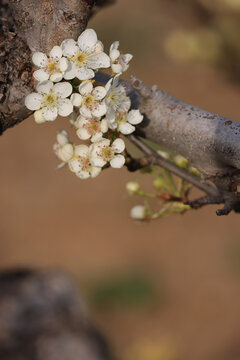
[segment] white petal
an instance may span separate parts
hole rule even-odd
[[[32,59],[33,63],[39,67],[44,67],[46,64],[48,59],[46,55],[47,54],[45,54],[41,52],[35,52],[32,57]]]
[[[114,168],[119,168],[123,167],[123,166],[125,162],[125,157],[122,155],[115,155],[113,159],[110,161],[110,165]]]
[[[75,148],[75,154],[82,157],[87,157],[88,155],[88,153],[89,149],[87,145],[77,145]]]
[[[58,104],[58,113],[63,117],[69,116],[73,111],[73,105],[70,99],[59,99]]]
[[[73,89],[71,84],[68,82],[62,82],[57,84],[56,83],[53,87],[53,90],[56,95],[61,98],[65,98],[71,95]]]
[[[83,31],[81,35],[79,37],[77,42],[79,47],[82,51],[87,51],[91,50],[96,43],[97,43],[97,36],[96,32],[92,29],[88,29],[84,31]]]
[[[103,167],[107,162],[100,158],[96,157],[92,157],[91,156],[90,161],[93,166],[99,167]]]
[[[70,143],[66,144],[61,147],[58,152],[58,156],[62,161],[67,162],[72,158],[73,154],[73,147]]]
[[[82,82],[79,86],[79,91],[81,95],[87,95],[91,93],[93,89],[93,85],[91,81],[86,81]]]
[[[64,56],[69,57],[73,57],[79,49],[76,43],[77,42],[72,39],[67,39],[63,41],[61,45],[62,51]]]
[[[116,49],[112,49],[114,50],[110,51],[110,58],[113,63],[120,55],[120,51]]]
[[[134,132],[135,131],[135,127],[129,123],[127,122],[125,123],[121,123],[119,126],[119,130],[122,134],[127,135],[128,135]]]
[[[80,67],[82,68],[77,68],[77,70],[76,77],[80,80],[85,80],[92,79],[95,75],[94,71],[90,69],[89,69],[86,67]]]
[[[100,103],[96,104],[96,106],[92,111],[92,115],[96,117],[100,117],[106,114],[107,108],[105,102]]]
[[[112,64],[111,67],[113,72],[117,74],[121,73],[123,70],[123,68],[121,64]]]
[[[108,92],[111,87],[113,80],[113,78],[112,78],[106,83],[105,88],[107,92]]]
[[[53,82],[57,82],[61,81],[63,77],[62,73],[56,72],[57,73],[53,73],[50,77],[50,80]]]
[[[103,52],[104,51],[104,47],[102,42],[98,40],[94,48],[94,52]]]
[[[107,92],[105,88],[102,86],[97,86],[97,88],[96,86],[92,92],[92,94],[96,100],[102,100],[105,96]]]
[[[86,140],[90,138],[91,136],[88,131],[84,128],[79,128],[76,133],[78,137],[82,140]]]
[[[76,158],[71,159],[68,163],[69,167],[69,168],[72,172],[76,173],[80,171],[82,168],[80,161]]]
[[[93,166],[90,172],[92,178],[94,178],[99,175],[102,169],[100,168],[102,167],[97,167]]]
[[[106,68],[110,67],[110,59],[108,55],[103,52],[99,52],[101,53],[94,53],[90,55],[87,59],[87,65],[91,68],[93,69]]]
[[[79,112],[80,110],[80,114],[85,117],[87,118],[91,118],[92,116],[91,111],[85,106],[81,106]]]
[[[134,219],[139,220],[143,220],[146,216],[146,210],[145,206],[141,205],[137,205],[135,206],[131,209],[130,216]]]
[[[115,151],[117,153],[121,153],[125,148],[125,144],[123,140],[119,138],[118,138],[113,142],[112,147]]]
[[[83,179],[86,179],[90,177],[90,176],[89,172],[83,171],[81,171],[75,174],[78,178],[85,180]]]
[[[58,112],[57,107],[53,106],[54,107],[44,107],[42,110],[42,115],[46,121],[53,121],[57,118]]]
[[[112,43],[110,47],[110,52],[114,51],[112,50],[117,50],[119,46],[119,41],[116,41]]]
[[[91,142],[95,143],[96,142],[100,141],[102,138],[102,134],[103,136],[102,132],[99,132],[97,133],[91,137]]]
[[[128,113],[127,118],[128,122],[131,124],[136,125],[142,122],[143,118],[143,115],[141,114],[139,110],[132,110]]]
[[[68,67],[64,75],[64,79],[69,80],[74,79],[76,77],[78,70],[78,68],[75,63],[74,63],[70,61],[68,64]]]
[[[34,118],[36,123],[40,124],[45,122],[46,120],[43,118],[42,113],[42,109],[35,111],[34,114]]]
[[[124,61],[122,61],[126,64],[128,64],[131,60],[133,57],[133,55],[131,54],[124,54],[122,58],[123,58]]]
[[[104,118],[101,122],[101,131],[104,133],[108,131],[108,123],[106,118]]]
[[[81,105],[82,101],[82,97],[81,95],[77,93],[73,93],[70,98],[71,101],[73,105],[79,107]]]
[[[53,86],[53,82],[52,82],[48,80],[43,82],[42,82],[38,84],[36,88],[39,93],[48,94],[50,90],[51,90]]]
[[[42,102],[42,95],[38,93],[32,93],[28,95],[27,95],[25,99],[25,105],[28,109],[32,110],[36,110],[40,109]]]
[[[83,126],[86,122],[88,122],[89,119],[87,119],[84,117],[80,115],[75,119],[74,124],[74,126],[77,128],[79,128]]]
[[[59,67],[62,72],[65,72],[68,68],[69,64],[68,60],[64,57],[62,57],[59,61]]]
[[[108,108],[107,110],[106,117],[109,123],[114,123],[115,119],[115,112],[113,108]]]
[[[68,143],[69,142],[67,132],[64,130],[60,130],[57,135],[57,140],[58,144],[62,146]]]
[[[40,69],[35,71],[34,71],[33,75],[36,80],[40,82],[44,81],[49,79],[49,74],[42,69]]]
[[[49,54],[51,58],[60,59],[62,56],[62,50],[60,46],[54,46],[50,52]]]

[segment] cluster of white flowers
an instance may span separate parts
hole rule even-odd
[[[88,145],[76,145],[69,141],[66,131],[60,130],[57,136],[57,142],[54,146],[54,152],[62,162],[59,167],[67,164],[70,170],[75,173],[77,177],[84,179],[97,176],[106,165],[115,168],[121,168],[125,162],[125,157],[121,154],[125,149],[125,144],[120,134],[127,135],[135,131],[135,126],[144,119],[139,110],[131,110],[131,100],[127,95],[124,87],[119,80],[119,76],[129,68],[129,62],[132,58],[132,54],[121,54],[118,48],[120,43],[116,41],[111,45],[109,55],[105,54],[102,42],[98,40],[96,32],[92,29],[87,29],[79,37],[77,41],[70,39],[64,40],[60,46],[54,46],[48,56],[41,52],[35,52],[31,60],[39,68],[32,74],[38,82],[35,92],[28,95],[25,99],[25,104],[27,108],[34,111],[34,117],[37,124],[55,120],[58,115],[70,118],[70,123],[75,127],[78,138],[89,142]],[[111,67],[112,73],[110,79],[105,86],[98,84],[94,78],[97,71]]]

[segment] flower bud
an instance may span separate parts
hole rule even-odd
[[[58,152],[58,156],[62,161],[67,162],[72,158],[73,154],[73,147],[70,143],[66,144],[61,147]]]
[[[174,158],[174,162],[177,163],[175,164],[182,168],[186,168],[187,167],[189,163],[187,159],[184,157],[180,155],[176,155]]]
[[[169,159],[170,157],[168,152],[161,150],[157,150],[157,153],[165,159]]]
[[[128,182],[126,185],[126,188],[130,195],[131,194],[135,194],[139,191],[140,187],[138,183],[139,182],[133,181],[132,182]]]
[[[141,205],[138,205],[134,206],[131,210],[130,215],[133,219],[137,220],[141,220],[145,219],[146,215],[146,210],[145,206]]]

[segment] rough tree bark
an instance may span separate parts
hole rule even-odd
[[[133,107],[138,107],[145,116],[145,120],[140,130],[140,135],[164,146],[186,157],[200,172],[204,180],[209,179],[216,185],[211,193],[215,193],[215,198],[190,204],[200,206],[209,202],[214,203],[225,203],[225,208],[217,214],[228,214],[231,210],[240,211],[240,198],[237,192],[240,170],[240,124],[236,122],[198,108],[178,100],[155,86],[151,90],[145,87],[141,81],[134,79],[133,86],[125,84],[133,102]],[[32,65],[30,60],[32,51],[47,51],[54,45],[69,37],[76,38],[85,28],[90,17],[96,8],[113,2],[113,0],[50,0],[12,0],[6,1],[2,0],[1,8],[0,47],[1,58],[0,65],[0,132],[20,122],[29,116],[31,112],[24,107],[24,97],[33,90]]]

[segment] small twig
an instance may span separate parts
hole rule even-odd
[[[134,144],[147,156],[143,158],[142,157],[140,165],[156,165],[161,167],[167,170],[182,179],[193,185],[207,194],[207,195],[216,197],[221,195],[217,188],[207,183],[202,182],[199,178],[193,175],[164,158],[159,154],[152,149],[146,144],[141,141],[136,135],[129,135],[128,137],[131,141]]]

